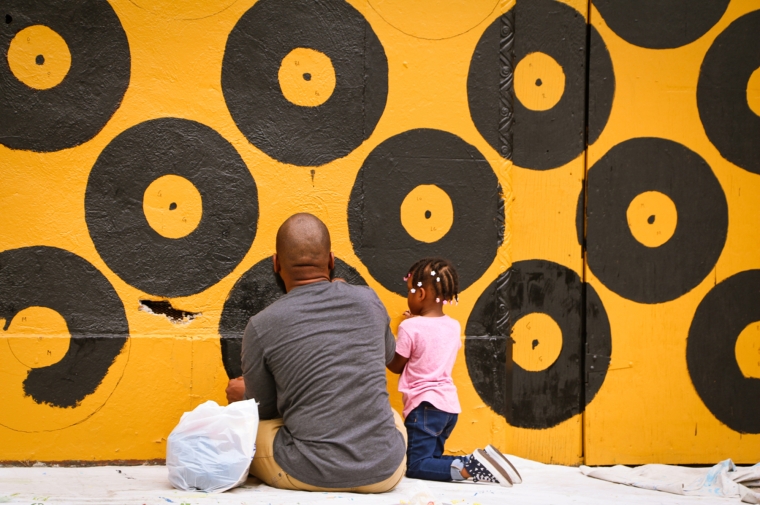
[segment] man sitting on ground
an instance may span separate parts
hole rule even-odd
[[[284,281],[287,294],[250,319],[243,337],[242,364],[243,378],[231,380],[227,389],[228,401],[254,398],[259,404],[259,424],[255,453],[250,472],[268,485],[283,489],[377,493],[393,490],[406,471],[406,435],[401,417],[390,407],[384,367],[395,355],[395,341],[389,327],[389,315],[371,288],[330,281],[334,262],[329,233],[324,223],[311,214],[296,214],[285,221],[277,233],[274,269]]]

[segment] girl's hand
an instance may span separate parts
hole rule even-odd
[[[409,318],[414,317],[409,310],[408,310],[403,313],[403,316],[408,319]]]

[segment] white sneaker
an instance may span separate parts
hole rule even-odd
[[[512,483],[506,471],[484,451],[481,449],[477,449],[472,454],[464,466],[467,471],[474,482],[483,482],[496,483],[505,487],[511,487]]]
[[[522,483],[522,479],[519,473],[506,456],[491,444],[490,444],[485,447],[485,452],[506,471],[512,483],[517,484]]]

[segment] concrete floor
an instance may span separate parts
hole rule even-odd
[[[99,467],[82,468],[36,467],[27,468],[11,467],[0,468],[0,503],[53,504],[170,504],[301,504],[318,505],[363,504],[394,505],[398,504],[427,505],[432,496],[435,505],[580,504],[586,505],[679,504],[697,505],[706,504],[740,504],[738,500],[680,496],[619,485],[583,476],[578,468],[546,465],[510,456],[523,477],[524,482],[510,489],[493,485],[466,483],[439,483],[405,478],[394,491],[380,495],[362,495],[347,493],[313,493],[275,490],[250,477],[244,486],[221,494],[209,494],[179,491],[172,488],[167,479],[167,469],[161,466]]]

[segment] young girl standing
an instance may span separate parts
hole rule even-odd
[[[452,381],[451,374],[461,342],[461,328],[459,322],[444,314],[443,306],[458,301],[458,275],[452,264],[442,258],[427,258],[414,263],[405,278],[407,282],[409,310],[405,314],[408,318],[399,325],[395,357],[387,366],[392,372],[401,374],[398,385],[403,397],[405,424],[408,436],[407,459],[407,477],[439,481],[460,481],[471,477],[473,481],[493,482],[506,486],[521,482],[520,476],[504,455],[490,445],[484,450],[478,449],[470,455],[461,457],[443,455],[444,445],[456,424],[460,408],[456,387]]]

